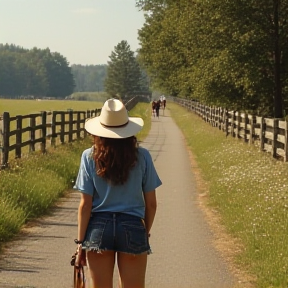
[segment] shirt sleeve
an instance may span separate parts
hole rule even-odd
[[[144,193],[147,192],[155,190],[158,186],[159,187],[162,183],[158,175],[153,162],[151,155],[148,150],[145,149],[144,157],[145,159],[145,171],[142,183],[142,189]]]
[[[94,189],[94,185],[93,178],[91,174],[90,161],[94,161],[89,156],[87,152],[89,152],[86,150],[82,153],[80,165],[76,181],[74,187],[73,185],[73,189],[79,190],[83,193],[93,196]]]

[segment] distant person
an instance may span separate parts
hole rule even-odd
[[[156,108],[157,102],[154,100],[152,103],[152,114],[154,118],[156,115]]]
[[[159,112],[161,104],[161,102],[159,99],[156,103],[156,108],[155,106],[156,113],[156,115],[159,119]]]
[[[144,288],[147,262],[147,255],[151,253],[149,242],[150,231],[154,220],[157,205],[155,189],[162,184],[155,169],[152,158],[148,150],[138,146],[135,134],[141,130],[144,124],[141,118],[129,117],[126,109],[121,101],[114,99],[109,99],[103,105],[100,116],[88,119],[85,124],[86,131],[93,136],[94,143],[92,147],[85,150],[82,155],[78,176],[74,188],[81,192],[81,198],[78,210],[78,237],[75,241],[78,245],[78,253],[87,253],[87,264],[92,281],[92,288],[112,288],[114,266],[117,261],[120,278],[120,287],[127,288]]]
[[[165,96],[162,96],[161,105],[163,107],[163,111],[166,107],[166,100]]]

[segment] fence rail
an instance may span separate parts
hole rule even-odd
[[[288,160],[288,123],[286,120],[261,117],[256,115],[252,115],[235,111],[231,111],[219,107],[207,106],[195,101],[172,97],[171,99],[175,102],[199,115],[205,121],[225,132],[226,132],[226,136],[230,135],[233,137],[241,139],[246,142],[253,145],[258,146],[261,151],[265,151],[271,154],[273,158],[281,159],[286,163]]]
[[[11,157],[11,151],[15,152],[15,158],[20,158],[24,155],[23,148],[27,148],[27,153],[38,150],[45,154],[48,145],[49,146],[57,147],[57,145],[72,142],[77,139],[84,138],[87,134],[84,128],[84,124],[87,118],[98,116],[102,109],[98,109],[83,111],[74,111],[70,109],[66,111],[44,111],[37,113],[26,115],[19,115],[11,117],[9,112],[4,112],[0,117],[0,169],[7,168]],[[138,97],[135,97],[124,104],[129,112],[138,102]]]

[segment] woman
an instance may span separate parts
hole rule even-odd
[[[87,264],[94,288],[113,288],[113,272],[116,258],[122,287],[125,288],[145,288],[145,279],[147,256],[151,251],[148,239],[155,215],[157,207],[155,189],[162,184],[155,169],[150,153],[145,149],[138,146],[135,136],[142,128],[144,124],[142,118],[129,117],[126,109],[121,101],[114,99],[109,99],[103,105],[100,116],[89,119],[85,124],[86,131],[94,136],[94,145],[83,152],[78,175],[74,188],[81,192],[81,198],[78,210],[78,236],[77,240],[79,251],[86,250],[87,254]]]

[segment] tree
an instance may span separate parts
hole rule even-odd
[[[109,57],[111,61],[108,61],[107,76],[104,83],[106,92],[112,95],[117,95],[121,98],[129,98],[137,93],[140,89],[141,85],[140,86],[141,72],[140,67],[137,61],[133,51],[131,51],[130,46],[127,41],[123,40],[116,46]]]
[[[143,27],[139,32],[139,38],[141,46],[139,50],[139,58],[152,80],[153,85],[175,96],[199,98],[209,104],[218,104],[228,106],[233,109],[237,109],[261,112],[262,115],[273,116],[279,118],[283,116],[283,103],[288,102],[288,48],[288,27],[286,17],[288,13],[288,2],[283,0],[237,0],[233,1],[213,0],[195,1],[179,0],[159,0],[155,1],[147,0],[138,0],[137,4],[146,14],[146,21]]]
[[[58,53],[59,52],[50,53],[50,50],[47,48],[44,55],[44,61],[47,73],[47,76],[49,85],[47,93],[47,96],[55,97],[60,98],[67,96],[73,93],[74,88],[75,84],[72,72],[71,73],[71,68],[65,57]]]

